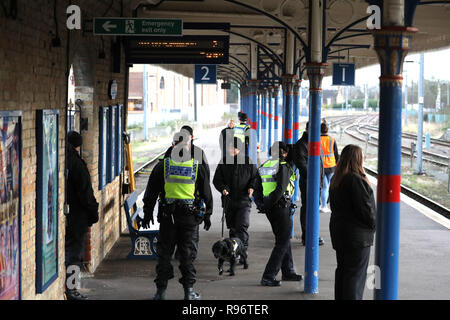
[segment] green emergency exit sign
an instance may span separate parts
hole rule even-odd
[[[139,35],[164,36],[182,36],[183,30],[183,21],[180,19],[156,19],[134,18],[94,18],[94,35],[141,36]]]

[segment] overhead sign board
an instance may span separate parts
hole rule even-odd
[[[355,64],[349,63],[334,63],[333,66],[333,85],[348,86],[353,86],[355,81]]]
[[[196,84],[216,84],[217,82],[217,69],[216,65],[195,65],[194,74],[195,85]]]
[[[134,18],[94,18],[94,35],[141,36],[139,35],[160,36],[181,36],[183,33],[183,21],[180,19],[156,19]]]
[[[229,36],[193,35],[186,35],[181,37],[174,37],[163,39],[159,37],[126,37],[125,43],[126,60],[128,64],[223,64],[229,64]]]

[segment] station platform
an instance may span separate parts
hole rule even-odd
[[[214,242],[221,238],[221,223],[222,211],[219,193],[212,187],[214,198],[214,207],[211,230],[206,231],[200,226],[200,238],[198,256],[195,262],[197,273],[196,291],[200,293],[203,300],[334,300],[334,274],[336,266],[335,252],[332,248],[329,231],[329,222],[330,214],[320,213],[320,236],[324,238],[325,244],[319,248],[319,293],[314,295],[303,293],[304,282],[283,282],[280,287],[260,287],[261,277],[274,243],[274,237],[269,223],[265,215],[257,213],[254,203],[252,208],[249,232],[249,270],[244,270],[241,266],[237,266],[235,276],[231,277],[226,274],[219,276],[217,268],[217,261],[213,256],[211,248]],[[450,225],[448,220],[435,217],[431,211],[415,201],[402,195],[400,235],[399,282],[399,300],[450,300],[450,286],[448,285],[450,277],[449,261],[450,253]],[[81,292],[93,300],[151,300],[156,290],[154,282],[156,261],[130,260],[125,259],[131,245],[128,236],[122,236],[92,276],[82,278]],[[196,144],[205,150],[211,169],[211,180],[216,168],[218,157],[218,138],[220,129],[208,138],[198,139]],[[175,278],[170,281],[166,296],[168,300],[183,300],[183,288],[178,282],[180,276],[178,261],[173,260]],[[305,248],[298,239],[291,239],[295,267],[298,273],[304,274]],[[299,209],[296,210],[294,227],[296,236],[300,235]],[[373,291],[365,288],[364,300],[373,300]],[[375,247],[372,247],[369,265],[374,264]],[[277,278],[281,279],[281,272]]]

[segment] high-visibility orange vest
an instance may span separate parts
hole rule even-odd
[[[329,136],[321,136],[321,141],[320,139],[322,150],[322,154],[323,164],[324,168],[331,168],[336,166],[336,161],[334,153],[334,148],[333,148],[335,141],[335,139]]]

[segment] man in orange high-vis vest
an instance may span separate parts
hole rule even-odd
[[[336,142],[334,138],[328,135],[328,124],[324,121],[321,125],[321,155],[323,163],[324,168],[323,187],[321,191],[320,198],[320,211],[327,213],[331,212],[327,205],[329,194],[329,187],[331,179],[333,176],[336,165],[339,159],[339,154]]]

